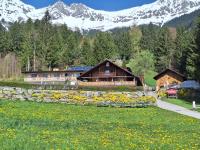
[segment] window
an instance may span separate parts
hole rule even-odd
[[[54,77],[59,78],[60,76],[60,74],[58,73],[54,73]]]
[[[108,61],[106,64],[106,67],[109,67],[110,65],[110,63]]]
[[[44,73],[43,76],[44,78],[48,78],[48,74],[46,73]]]
[[[108,69],[106,69],[105,72],[105,74],[109,75],[110,74],[110,70]]]
[[[35,74],[31,74],[32,79],[33,78],[36,78],[37,76],[37,74],[33,73]]]
[[[79,77],[81,75],[79,73],[75,73],[74,76],[75,77]]]

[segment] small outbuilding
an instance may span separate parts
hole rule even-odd
[[[172,85],[176,85],[180,84],[186,80],[186,77],[182,74],[174,70],[170,69],[167,69],[163,71],[154,77],[154,78],[156,81],[156,89],[157,91],[161,89],[159,88],[164,88],[162,87],[166,88]]]

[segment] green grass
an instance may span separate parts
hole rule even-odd
[[[164,99],[164,101],[169,102],[169,103],[184,107],[184,108],[191,109],[192,109],[192,103],[188,102],[184,100],[178,99],[166,99],[168,98]]]
[[[135,109],[106,108],[102,108],[90,106],[78,106],[62,104],[53,104],[30,102],[6,101],[0,100],[0,141],[1,149],[25,149],[29,150],[44,149],[85,149],[89,150],[98,149],[113,149],[111,150],[120,149],[160,149],[164,150],[175,149],[198,149],[200,146],[199,140],[200,130],[200,120],[195,119],[164,110],[154,107]]]
[[[155,77],[157,73],[153,71],[149,71],[149,72],[145,74],[144,78],[145,82],[148,86],[155,87],[156,83],[156,80],[152,79],[154,78],[154,75]]]
[[[167,98],[163,99],[163,100],[172,104],[179,105],[177,106],[182,106],[183,107],[191,110],[192,108],[192,103],[181,99],[168,99]],[[195,110],[200,112],[200,108],[197,109]],[[198,103],[197,105],[199,105]]]
[[[26,83],[22,81],[0,81],[0,86],[16,87],[22,88],[29,89],[34,87],[34,85]]]

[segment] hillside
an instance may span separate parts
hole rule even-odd
[[[195,21],[196,20],[199,15],[200,17],[200,10],[198,10],[194,12],[193,13],[184,15],[178,18],[176,18],[166,23],[165,26],[172,27],[184,26],[188,27],[192,27],[194,25]]]

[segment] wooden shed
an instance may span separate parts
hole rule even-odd
[[[157,91],[161,89],[160,88],[164,87],[166,88],[170,86],[171,85],[179,84],[186,80],[186,77],[182,74],[174,70],[170,69],[167,69],[163,71],[154,77],[154,78],[156,81],[156,89]]]
[[[121,67],[120,67],[109,60],[105,60],[88,71],[82,74],[79,78],[82,81],[86,82],[91,85],[97,85],[97,83],[100,85],[132,85],[137,86],[137,85],[141,86],[142,84],[142,83],[139,77],[135,76],[130,72],[128,70]]]

